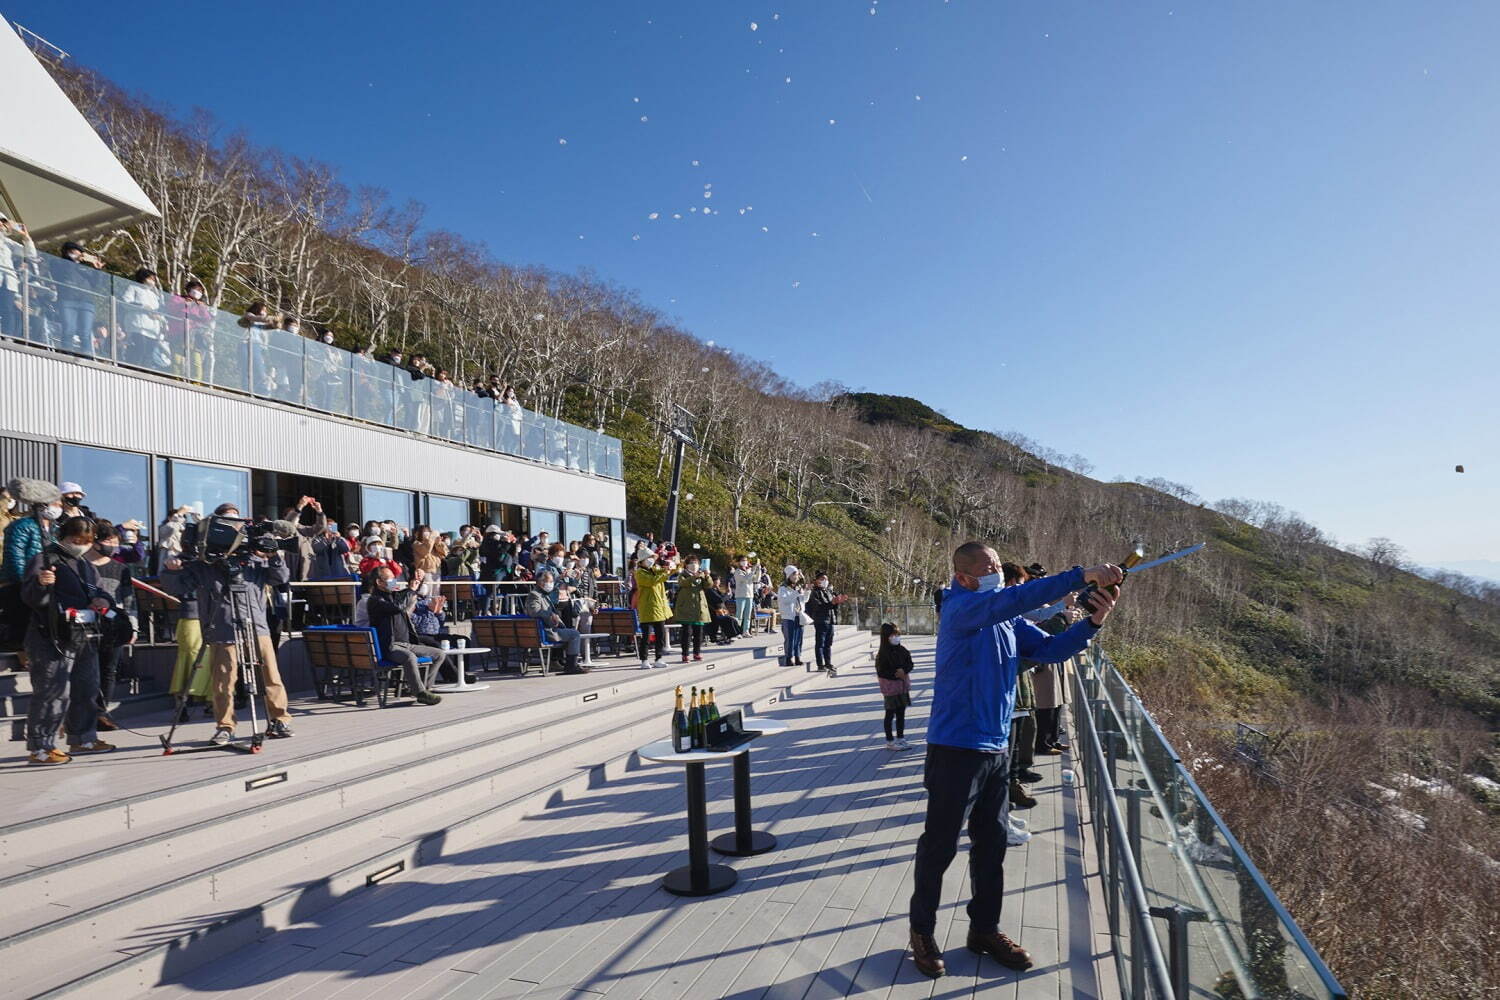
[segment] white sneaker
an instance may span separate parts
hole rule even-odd
[[[1008,817],[1008,823],[1011,829],[1022,832],[1026,832],[1029,828],[1026,820],[1012,813]]]
[[[1007,830],[1007,843],[1009,847],[1018,847],[1027,843],[1032,837],[1031,833],[1024,831],[1019,831],[1012,828]]]
[[[908,750],[912,749],[912,745],[903,738],[899,738],[895,741],[896,749],[901,750]]]
[[[639,669],[643,670],[647,670],[651,669],[649,664],[646,660],[641,660],[639,665]]]
[[[893,751],[900,749],[896,741],[891,740],[886,742],[886,749]]]
[[[221,726],[216,728],[215,732],[210,740],[210,744],[221,746],[230,743],[233,737],[233,731],[226,727]]]

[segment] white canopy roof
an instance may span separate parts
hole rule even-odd
[[[160,213],[10,25],[0,18],[0,212],[25,223],[35,239],[42,240],[78,235]]]

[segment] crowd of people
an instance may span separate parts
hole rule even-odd
[[[301,398],[322,409],[341,410],[338,400],[349,389],[344,378],[348,357],[339,350],[334,330],[276,310],[264,301],[253,301],[236,320],[210,304],[208,288],[198,279],[189,277],[175,293],[164,287],[159,275],[149,267],[138,267],[121,286],[112,286],[102,258],[74,241],[63,244],[60,256],[40,253],[25,226],[0,214],[0,336],[21,339],[77,354],[115,358],[127,364],[204,383],[229,386],[284,400]],[[354,348],[353,355],[369,365],[382,362],[392,370],[380,370],[387,381],[412,384],[431,379],[431,405],[395,392],[393,421],[400,426],[418,425],[439,437],[451,436],[457,419],[454,406],[463,390],[507,408],[510,418],[501,422],[502,432],[520,434],[522,411],[515,389],[493,373],[468,381],[432,363],[425,355],[392,348],[378,355],[367,345]],[[330,350],[305,352],[291,348],[300,338],[325,346]],[[118,304],[112,311],[107,300],[117,293]]]
[[[658,664],[668,655],[669,625],[678,632],[681,662],[702,661],[704,644],[726,645],[751,632],[758,615],[781,618],[783,665],[802,665],[805,626],[812,625],[814,663],[832,673],[831,645],[836,611],[844,601],[821,570],[809,579],[794,565],[784,566],[778,582],[753,554],[742,555],[716,576],[697,552],[645,537],[637,542],[617,575],[607,538],[590,533],[564,544],[544,529],[530,536],[493,524],[442,531],[383,520],[339,524],[315,497],[303,495],[273,518],[247,519],[236,503],[219,504],[210,514],[278,534],[269,551],[248,550],[234,561],[204,561],[189,543],[204,515],[186,505],[170,512],[152,535],[140,521],[113,522],[90,511],[81,484],[12,480],[0,494],[0,641],[21,648],[35,681],[26,734],[29,759],[42,765],[115,749],[98,734],[118,728],[109,711],[121,665],[141,628],[137,590],[145,585],[173,602],[176,656],[168,688],[185,706],[200,702],[216,723],[212,743],[225,744],[235,740],[240,650],[236,628],[254,643],[271,739],[292,737],[291,716],[277,661],[283,635],[295,624],[294,582],[351,582],[357,585],[351,623],[375,629],[382,654],[400,667],[406,689],[420,705],[439,704],[434,682],[459,680],[444,646],[459,635],[451,629],[454,594],[465,593],[476,614],[511,612],[533,617],[560,652],[565,673],[587,672],[581,645],[599,608],[619,604],[635,609],[640,624],[635,648],[642,670]],[[66,752],[57,743],[59,726],[67,740]]]

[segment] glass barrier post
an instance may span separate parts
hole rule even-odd
[[[111,275],[109,279],[109,298],[107,316],[111,361],[115,364],[119,364],[119,326],[117,305],[118,299],[114,285],[116,279]]]
[[[1168,963],[1174,997],[1185,998],[1190,995],[1190,956],[1188,938],[1188,924],[1207,920],[1207,914],[1199,909],[1179,904],[1163,907],[1151,907],[1150,915],[1168,921]]]

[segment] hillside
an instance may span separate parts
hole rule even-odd
[[[1500,590],[1449,576],[1448,587],[1410,572],[1387,546],[1352,555],[1291,511],[1238,498],[1206,504],[1180,483],[1096,481],[1085,457],[1050,454],[1019,435],[964,428],[919,400],[836,388],[810,392],[788,384],[760,362],[705,343],[635,296],[590,277],[553,274],[509,262],[458,235],[423,230],[419,208],[344,186],[331,167],[219,133],[206,118],[184,123],[74,66],[53,71],[164,212],[162,220],[103,240],[95,247],[118,274],[147,263],[174,289],[191,275],[207,282],[214,304],[237,309],[258,298],[332,332],[342,346],[421,350],[442,360],[462,383],[493,373],[516,386],[528,407],[622,437],[632,529],[659,530],[670,469],[664,425],[678,404],[698,414],[678,537],[717,558],[752,549],[769,563],[826,569],[846,593],[925,603],[957,541],[985,538],[1007,558],[1057,567],[1121,558],[1137,538],[1154,554],[1206,539],[1210,548],[1172,567],[1134,578],[1103,639],[1187,754],[1225,761],[1221,722],[1248,719],[1276,733],[1294,766],[1282,788],[1210,786],[1235,812],[1234,824],[1341,974],[1373,996],[1457,996],[1440,977],[1456,967],[1483,983],[1488,967],[1448,953],[1430,973],[1410,973],[1412,946],[1366,955],[1385,932],[1362,921],[1372,915],[1412,930],[1408,916],[1342,899],[1330,916],[1320,869],[1300,865],[1297,844],[1323,838],[1334,801],[1360,795],[1368,782],[1396,788],[1403,774],[1430,777],[1463,794],[1419,807],[1446,819],[1413,846],[1376,804],[1373,821],[1348,824],[1339,842],[1354,887],[1373,885],[1429,922],[1413,926],[1440,937],[1439,912],[1493,927],[1500,890],[1486,868],[1466,883],[1443,882],[1428,867],[1387,865],[1377,875],[1359,866],[1398,843],[1430,860],[1500,855],[1482,789],[1465,774],[1499,778],[1490,731],[1500,719]],[[1361,757],[1313,752],[1329,746],[1368,749]]]

